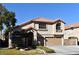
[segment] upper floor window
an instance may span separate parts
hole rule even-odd
[[[39,25],[39,29],[46,29],[46,24],[44,23],[40,23]]]
[[[61,32],[61,23],[57,23],[56,26],[56,32]]]

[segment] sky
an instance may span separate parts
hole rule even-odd
[[[33,19],[34,18],[41,17],[45,18],[52,19],[52,20],[58,18],[62,19],[66,24],[66,25],[71,24],[78,22],[79,22],[79,4],[77,3],[73,3],[75,4],[71,3],[72,4],[65,3],[24,3],[26,4],[22,3],[5,3],[7,4],[2,4],[10,11],[12,11],[16,13],[16,17],[17,21],[16,25],[18,25],[28,21],[29,20]]]

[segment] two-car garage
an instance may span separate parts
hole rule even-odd
[[[67,39],[57,38],[51,37],[47,37],[46,40],[46,46],[59,46],[60,44],[60,46],[64,45],[65,46],[78,45],[77,40],[78,39]]]
[[[54,35],[53,37],[51,36],[48,37],[48,34],[47,37],[43,37],[42,35],[42,37],[38,36],[38,44],[40,42],[41,45],[50,46],[64,46],[62,45],[66,46],[77,45],[77,39],[65,39],[64,40],[63,35]]]

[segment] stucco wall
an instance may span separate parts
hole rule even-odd
[[[53,28],[54,26],[55,25],[46,24],[47,29],[45,30],[40,29],[42,30],[39,29],[39,24],[35,24],[35,27],[38,31],[38,33],[43,34],[53,34],[54,32]]]
[[[38,33],[43,34],[55,34],[56,32],[56,23],[54,24],[46,24],[47,30],[39,30],[39,26],[38,22],[36,25],[35,23],[35,29],[37,29],[38,31]],[[64,32],[64,23],[61,22],[61,26],[62,32],[59,33],[62,33]]]

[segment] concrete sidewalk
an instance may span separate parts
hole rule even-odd
[[[54,49],[56,53],[47,54],[50,55],[79,55],[79,46],[46,46],[49,48]]]

